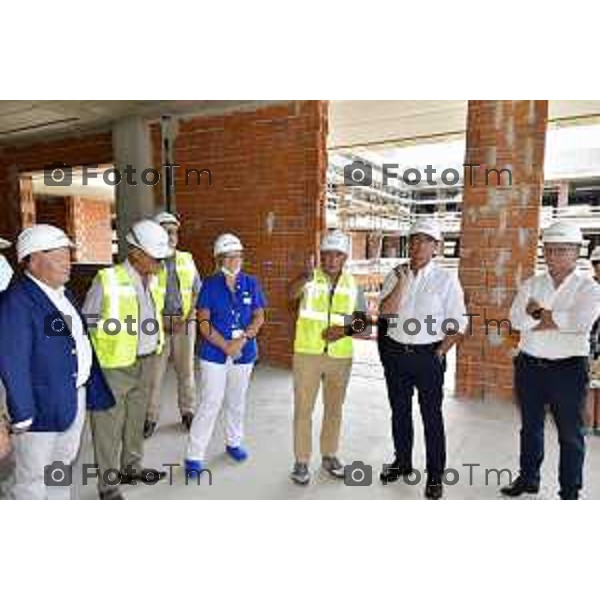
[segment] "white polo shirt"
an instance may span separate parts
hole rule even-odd
[[[595,321],[600,315],[600,287],[591,277],[574,270],[557,289],[549,273],[535,276],[525,281],[519,289],[510,311],[510,320],[513,328],[520,331],[519,350],[538,358],[559,359],[577,356],[589,356],[589,334]],[[526,307],[530,299],[534,299],[544,308],[553,312],[553,320],[559,328],[539,331],[532,330],[540,323],[525,312]]]
[[[407,286],[394,313],[394,318],[390,319],[387,335],[395,341],[404,344],[428,344],[443,340],[446,335],[441,327],[444,320],[449,328],[452,324],[447,320],[452,319],[457,320],[460,333],[464,333],[468,324],[463,291],[457,276],[441,268],[432,260],[415,274],[410,269],[407,276]],[[398,278],[393,269],[386,277],[381,290],[380,301],[388,296],[395,286]],[[409,333],[416,331],[416,323],[404,323],[409,319],[416,319],[420,326],[420,332],[413,334]],[[429,317],[430,326],[425,321]]]

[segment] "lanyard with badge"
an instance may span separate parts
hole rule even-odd
[[[238,300],[238,292],[240,288],[239,277],[239,273],[234,284],[234,290],[226,286],[231,298],[231,302],[233,307],[232,312],[233,319],[231,325],[231,339],[233,340],[238,339],[244,336],[245,332],[242,326],[241,319],[241,312]],[[233,357],[235,361],[240,358],[243,352],[240,352]]]

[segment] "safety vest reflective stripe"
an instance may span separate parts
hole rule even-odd
[[[316,321],[321,322],[328,323],[328,322],[332,325],[340,325],[342,326],[346,324],[345,321],[346,314],[329,313],[307,309],[301,309],[299,312],[299,318],[307,319]]]
[[[90,336],[94,345],[100,364],[103,368],[124,368],[132,365],[137,361],[138,334],[141,324],[139,320],[139,308],[136,290],[123,264],[100,271],[98,275],[103,291],[103,303],[97,326],[90,330]],[[162,273],[159,277],[153,277],[150,284],[150,290],[156,311],[158,327],[158,340],[157,353],[162,350],[164,342],[163,322],[161,317],[164,306],[166,287],[166,278]],[[129,333],[127,321],[128,317],[136,320],[132,328],[134,333]],[[113,323],[118,322],[119,326],[107,323],[108,319],[112,319]]]
[[[332,297],[330,285],[326,275],[318,268],[314,273],[313,279],[305,286],[296,326],[296,333],[294,347],[295,352],[314,354],[321,354],[325,352],[332,357],[351,358],[353,351],[352,338],[345,336],[337,341],[328,343],[323,340],[323,333],[329,325],[341,326],[345,325],[346,316],[354,312],[357,294],[357,288],[353,277],[346,272],[341,275]]]
[[[192,306],[194,281],[197,273],[197,270],[191,253],[178,251],[176,253],[176,272],[179,282],[180,290],[182,301],[182,309],[184,318],[188,318],[194,309]]]
[[[321,321],[328,322],[328,313],[326,312],[317,311],[306,308],[301,308],[299,312],[299,317],[302,318],[311,319],[317,321]]]

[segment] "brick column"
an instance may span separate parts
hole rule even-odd
[[[458,353],[456,390],[459,396],[480,399],[497,398],[512,399],[512,357],[516,336],[508,336],[508,326],[497,327],[490,319],[508,319],[509,309],[518,285],[534,273],[543,180],[543,167],[548,105],[547,101],[469,101],[465,164],[481,165],[472,169],[472,181],[466,169],[463,208],[459,275],[465,291],[468,312],[481,315],[472,319],[472,335],[469,331]],[[512,186],[506,173],[489,173],[486,183],[486,169],[509,169],[512,173]]]
[[[266,293],[268,305],[267,320],[259,339],[261,358],[267,362],[286,366],[291,364],[295,316],[287,297],[287,285],[300,273],[311,254],[317,255],[320,236],[326,228],[325,215],[328,111],[326,101],[296,101],[218,115],[180,118],[174,148],[174,161],[182,167],[175,170],[177,209],[182,218],[180,247],[192,252],[203,277],[214,271],[213,242],[220,233],[229,232],[239,235],[245,248],[245,270],[258,276]],[[155,157],[160,156],[160,130],[154,126]],[[186,177],[186,169],[210,170],[211,178],[194,174]]]

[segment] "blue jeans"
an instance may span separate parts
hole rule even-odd
[[[582,486],[582,475],[585,451],[585,444],[583,432],[583,411],[587,390],[588,378],[587,359],[583,357],[574,357],[564,361],[542,362],[521,352],[514,360],[514,373],[515,389],[521,412],[522,424],[520,436],[521,447],[520,454],[520,476],[529,483],[538,485],[540,478],[540,470],[544,454],[544,430],[546,406],[549,408],[557,427],[560,448],[559,481],[561,492],[566,493],[580,490]]]

